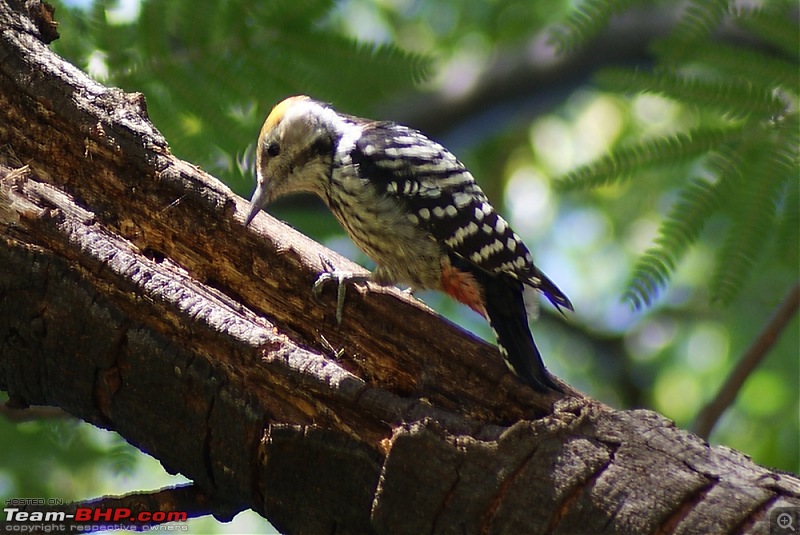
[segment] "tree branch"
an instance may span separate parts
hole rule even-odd
[[[800,303],[800,283],[791,288],[761,333],[744,354],[721,387],[714,399],[707,404],[699,413],[694,425],[694,431],[701,437],[707,439],[721,415],[732,404],[746,380],[766,356],[790,321],[797,313]]]

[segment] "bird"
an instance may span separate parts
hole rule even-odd
[[[330,104],[300,94],[283,100],[273,107],[261,128],[256,148],[256,185],[245,222],[246,228],[263,207],[280,197],[297,193],[310,193],[319,196],[356,245],[377,265],[367,277],[330,268],[320,275],[313,289],[332,279],[339,283],[337,321],[341,321],[345,283],[368,280],[383,285],[403,285],[413,289],[428,289],[442,291],[486,318],[495,336],[500,353],[509,369],[525,383],[539,392],[563,391],[547,370],[530,331],[525,294],[540,292],[561,312],[574,309],[566,295],[536,267],[529,249],[490,203],[470,172],[451,152],[416,129],[394,122],[365,119],[336,111]]]

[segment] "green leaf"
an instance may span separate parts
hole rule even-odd
[[[606,28],[613,15],[624,11],[633,5],[638,0],[583,0],[563,22],[561,26],[551,31],[550,40],[562,53],[573,51],[580,47]]]
[[[745,75],[749,82],[770,92],[780,86],[797,94],[800,83],[800,71],[796,63],[749,48],[714,42],[705,42],[700,46],[695,46],[679,52],[679,47],[675,45],[675,39],[671,38],[657,43],[653,46],[653,50],[661,58],[674,64],[682,62],[688,64],[701,63],[706,71],[715,72],[724,77],[740,78]]]
[[[633,270],[633,276],[622,298],[628,301],[637,309],[651,304],[663,288],[667,285],[679,262],[698,239],[708,219],[718,211],[730,193],[741,180],[741,157],[735,150],[717,150],[711,156],[708,166],[715,170],[710,178],[696,178],[680,191],[677,201],[661,225],[655,247],[648,249],[638,260]]]
[[[714,31],[725,18],[729,11],[729,0],[706,0],[696,1],[689,2],[671,34],[675,42],[690,45],[706,38]]]
[[[106,58],[111,84],[147,95],[148,115],[168,140],[174,153],[211,170],[229,180],[234,188],[243,193],[250,189],[237,165],[237,154],[243,154],[255,140],[262,122],[273,105],[291,94],[305,94],[334,103],[345,112],[365,113],[382,100],[411,87],[428,76],[431,65],[430,57],[403,51],[391,44],[362,43],[345,37],[326,27],[323,21],[335,4],[332,0],[272,0],[268,2],[237,0],[204,3],[200,10],[196,3],[164,0],[144,0],[138,20],[130,24],[116,25],[106,20],[106,2],[96,2],[92,10],[92,34],[96,46]]]
[[[796,119],[779,125],[771,131],[754,132],[752,136],[753,143],[750,147],[739,149],[743,155],[741,173],[743,177],[726,206],[731,219],[731,227],[718,255],[716,268],[712,277],[711,290],[712,299],[723,304],[730,303],[751,275],[767,244],[776,233],[777,227],[776,215],[787,184],[796,181],[799,173],[797,146],[798,136]]]
[[[709,151],[741,136],[745,126],[740,125],[726,129],[714,128],[701,128],[668,136],[645,140],[634,145],[618,149],[590,164],[586,165],[555,179],[556,188],[560,190],[572,190],[582,188],[592,188],[602,186],[628,178],[652,166],[671,166],[705,154]]]
[[[684,103],[714,110],[733,118],[742,118],[754,115],[763,118],[769,118],[782,113],[787,105],[771,91],[744,78],[719,80],[713,80],[684,76],[672,71],[647,72],[616,68],[600,71],[595,78],[597,83],[608,88],[629,93],[657,93]]]
[[[762,39],[778,48],[791,57],[796,58],[800,57],[800,31],[798,31],[797,17],[792,13],[797,7],[796,2],[788,2],[784,5],[780,1],[776,7],[769,9],[759,9],[746,12],[737,22],[742,27],[755,34]]]

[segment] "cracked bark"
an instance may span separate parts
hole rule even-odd
[[[167,470],[189,476],[210,512],[223,519],[244,508],[253,508],[285,532],[396,533],[665,533],[766,532],[770,515],[783,506],[800,506],[800,483],[794,476],[773,472],[724,447],[714,448],[650,411],[614,411],[571,390],[565,399],[538,396],[510,376],[493,348],[444,321],[398,290],[373,288],[350,293],[343,326],[335,327],[331,291],[320,306],[310,299],[309,287],[320,269],[320,246],[266,215],[259,216],[251,230],[242,227],[246,204],[210,175],[170,155],[167,143],[147,120],[143,98],[101,86],[50,52],[44,41],[53,38],[46,11],[36,2],[0,0],[0,279],[0,384],[16,405],[55,405],[99,427],[116,430],[133,444],[159,459]],[[355,268],[326,250],[340,267]]]

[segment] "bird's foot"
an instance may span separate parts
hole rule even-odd
[[[336,321],[339,326],[343,318],[343,313],[347,284],[356,283],[363,283],[370,280],[370,275],[341,270],[337,269],[327,257],[320,255],[320,259],[326,268],[317,278],[312,287],[312,293],[315,299],[319,300],[319,296],[323,287],[327,282],[334,281],[337,286]]]

